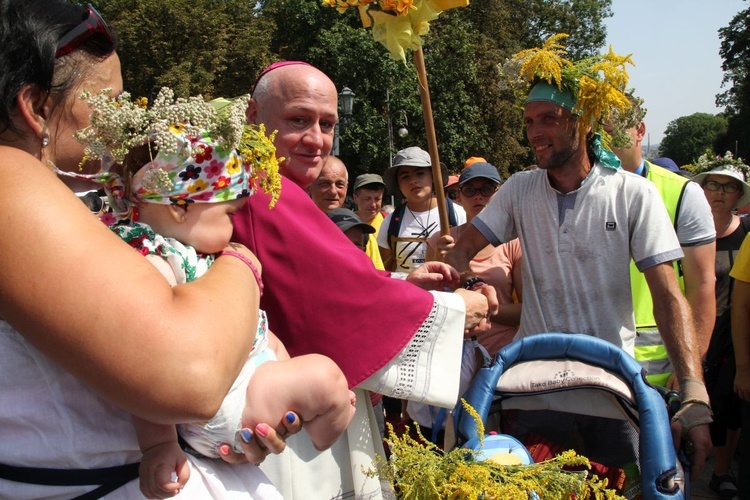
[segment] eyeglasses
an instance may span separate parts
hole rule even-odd
[[[478,191],[483,197],[490,197],[497,191],[498,187],[497,185],[489,184],[484,184],[479,188],[466,184],[467,185],[460,186],[459,190],[463,196],[470,197],[475,196]]]
[[[97,34],[104,35],[111,43],[114,38],[111,30],[104,20],[92,5],[88,3],[87,8],[87,17],[79,24],[61,38],[58,43],[55,55],[58,58],[71,52],[80,46],[88,39]]]
[[[727,194],[733,194],[741,190],[741,186],[734,182],[722,183],[717,182],[713,181],[708,181],[702,184],[702,186],[705,189],[709,191],[717,191],[721,189]]]
[[[76,193],[76,195],[86,206],[92,213],[97,214],[101,213],[105,208],[105,200],[101,197],[97,191],[89,191],[84,193]]]

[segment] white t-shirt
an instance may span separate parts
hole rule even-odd
[[[399,233],[399,238],[413,238],[418,239],[422,241],[397,241],[395,254],[396,260],[395,272],[403,272],[407,273],[420,266],[426,261],[428,248],[426,241],[431,235],[440,231],[439,213],[437,207],[428,211],[413,212],[407,206],[404,211]],[[395,212],[388,215],[383,222],[378,233],[377,240],[379,247],[390,249],[388,238],[388,228]],[[465,224],[467,215],[461,206],[453,204],[458,225]]]
[[[543,332],[583,333],[605,339],[633,354],[635,331],[629,268],[631,256],[640,271],[661,263],[681,258],[683,254],[665,207],[653,183],[637,175],[621,170],[615,171],[596,164],[579,189],[567,194],[559,193],[550,186],[545,169],[516,173],[498,190],[484,210],[471,222],[494,246],[519,236],[523,251],[523,305],[520,329],[516,338]]]

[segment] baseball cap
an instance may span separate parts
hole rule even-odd
[[[370,234],[375,232],[375,228],[369,224],[364,222],[351,210],[344,208],[337,208],[327,212],[326,214],[337,226],[343,233],[352,228],[359,227],[366,234]]]
[[[475,163],[482,162],[486,163],[487,161],[485,158],[481,157],[476,157],[472,156],[467,159],[464,164],[464,168],[468,168],[470,166]]]
[[[662,167],[673,172],[678,173],[680,170],[679,166],[671,158],[665,157],[658,157],[660,158],[655,158],[649,161],[654,164]]]
[[[457,175],[450,175],[445,186],[447,188],[452,186],[458,184],[459,180],[459,176]]]
[[[360,188],[372,184],[377,184],[385,188],[386,185],[381,176],[377,174],[372,174],[368,173],[357,176],[353,187],[353,191],[356,192]]]
[[[461,185],[475,178],[485,178],[490,180],[499,184],[503,182],[498,172],[496,167],[486,162],[477,162],[462,171],[458,183]]]

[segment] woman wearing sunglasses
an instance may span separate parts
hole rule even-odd
[[[472,271],[485,282],[495,288],[500,306],[498,314],[491,317],[491,328],[477,339],[482,348],[480,350],[475,340],[465,340],[461,376],[460,394],[467,389],[475,372],[485,360],[489,361],[503,347],[511,342],[518,329],[520,322],[522,290],[521,275],[521,262],[522,254],[519,241],[516,239],[497,247],[489,246],[479,252],[471,262]],[[451,247],[474,217],[487,205],[502,183],[496,167],[487,162],[475,162],[463,170],[458,180],[457,199],[466,212],[467,223],[451,228],[449,236],[432,235],[426,242],[431,249],[427,255],[435,255],[435,249],[442,255]],[[406,409],[410,416],[428,430],[425,436],[434,436],[438,441],[442,441],[440,434],[432,426],[439,421],[444,422],[436,408],[409,402]]]
[[[138,498],[137,472],[140,453],[128,412],[161,423],[201,421],[212,418],[247,357],[253,339],[246,334],[257,324],[259,292],[251,270],[239,258],[221,256],[201,280],[172,288],[148,261],[109,231],[72,192],[94,190],[84,174],[96,172],[98,165],[81,164],[84,150],[72,134],[89,123],[89,108],[79,97],[83,91],[123,90],[115,36],[93,7],[77,7],[63,0],[0,0],[0,210],[0,256],[0,496],[11,498]],[[183,493],[191,498],[263,496],[263,491],[246,489],[247,467],[191,458],[192,477]],[[285,442],[263,423],[251,431],[253,438],[236,461],[260,462],[268,452],[281,452]],[[233,248],[257,263],[256,259],[243,247]],[[292,433],[300,426],[298,418],[288,426]],[[82,175],[58,177],[64,172],[78,172]]]
[[[716,233],[716,320],[704,366],[705,370],[706,385],[710,396],[714,419],[710,427],[715,456],[714,470],[709,487],[723,498],[735,498],[737,494],[737,482],[732,473],[731,465],[736,453],[741,434],[741,402],[733,387],[735,374],[734,351],[730,324],[732,291],[734,287],[734,280],[729,274],[745,236],[750,232],[750,217],[740,217],[734,213],[737,208],[750,202],[750,186],[746,181],[746,176],[750,171],[740,158],[735,158],[728,152],[725,157],[709,159],[705,155],[697,161],[702,170],[691,179],[702,186],[712,211]]]

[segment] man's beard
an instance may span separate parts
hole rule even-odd
[[[553,170],[561,168],[568,164],[571,159],[576,155],[579,147],[578,133],[577,128],[574,128],[570,138],[570,142],[566,148],[553,154],[545,166],[539,163],[539,158],[537,158],[537,163],[540,168],[547,170]]]

